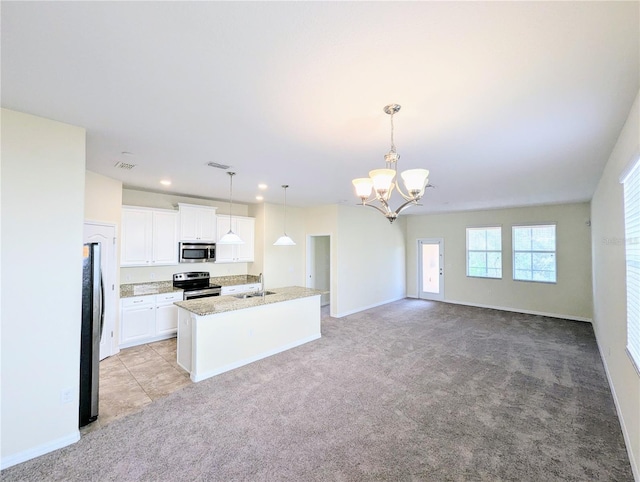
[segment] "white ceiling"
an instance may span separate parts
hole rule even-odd
[[[287,203],[297,206],[357,202],[350,181],[384,165],[383,157],[390,147],[389,116],[382,111],[387,103],[401,103],[402,109],[395,117],[395,142],[401,157],[399,169],[426,167],[436,188],[426,191],[424,207],[408,210],[408,214],[589,200],[640,86],[640,2],[632,2],[110,2],[1,2],[2,106],[87,128],[87,169],[124,181],[124,186],[225,199],[229,191],[228,175],[206,165],[211,161],[231,165],[234,172],[234,201],[255,202],[258,182],[267,182],[266,202],[282,202],[281,184],[289,184]],[[130,172],[113,167],[119,160],[138,165]],[[167,177],[174,183],[166,189],[158,182]]]

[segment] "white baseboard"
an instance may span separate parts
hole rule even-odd
[[[395,298],[391,299],[374,304],[367,306],[362,307],[349,311],[336,314],[330,315],[335,318],[339,318],[343,317],[369,309],[381,306],[386,304],[404,299],[406,297],[402,296]]]
[[[600,345],[597,335],[596,336],[596,341],[600,357],[602,361],[609,386],[613,397],[614,403],[623,435],[634,478],[635,482],[640,482],[640,468],[638,465],[638,461],[635,460],[631,447],[632,447],[629,435],[622,413],[609,370],[606,359]]]
[[[177,332],[159,335],[152,337],[146,338],[142,340],[138,340],[120,344],[118,347],[118,353],[122,349],[129,348],[131,347],[163,340],[177,337]]]
[[[190,377],[193,382],[198,382],[222,373],[232,370],[259,360],[276,354],[296,347],[321,338],[321,334],[320,333],[310,336],[259,354],[252,357],[246,358],[230,364],[220,367],[215,370],[202,373],[191,373]]]
[[[38,446],[34,447],[22,452],[2,458],[0,462],[0,470],[3,470],[14,465],[18,464],[37,457],[72,444],[78,442],[80,439],[80,433],[78,429],[72,433],[64,437],[59,438]]]
[[[437,300],[446,303],[468,306],[484,308],[527,314],[570,320],[593,323],[591,318],[570,315],[544,312],[508,307],[480,304],[446,299],[444,300]]]

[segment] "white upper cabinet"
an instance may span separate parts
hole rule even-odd
[[[216,219],[216,208],[204,206],[179,203],[180,223],[180,241],[208,242],[216,242],[217,238]]]
[[[255,218],[236,216],[232,216],[231,221],[231,228],[245,243],[241,245],[228,245],[216,244],[216,263],[249,262],[254,262],[254,256]],[[222,215],[217,217],[217,224],[218,238],[224,236],[229,230],[229,216]]]
[[[168,265],[178,263],[178,252],[177,225],[178,217],[177,212],[171,211],[153,211],[153,237],[152,246],[153,254],[152,259],[155,264],[163,264]]]
[[[121,266],[173,265],[178,263],[178,246],[177,233],[178,215],[176,211],[154,209],[138,207],[123,206],[122,215]]]

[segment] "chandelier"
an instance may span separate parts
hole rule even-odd
[[[357,178],[352,181],[356,191],[356,195],[360,198],[363,206],[369,206],[379,210],[392,224],[401,212],[412,205],[418,205],[418,201],[421,199],[428,184],[429,170],[419,168],[406,170],[400,173],[405,187],[406,193],[401,189],[396,176],[397,172],[397,162],[400,157],[396,150],[394,142],[394,131],[393,116],[400,110],[401,106],[397,104],[391,104],[384,107],[384,112],[391,116],[391,149],[385,156],[386,168],[369,171],[369,178]],[[406,201],[394,211],[388,206],[394,187]],[[376,200],[380,205],[371,204]],[[371,197],[372,191],[375,196]]]

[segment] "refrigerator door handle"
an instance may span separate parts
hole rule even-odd
[[[104,284],[102,274],[100,276],[100,301],[99,299],[100,307],[100,339],[101,341],[104,327],[104,316],[105,312],[104,301]]]

